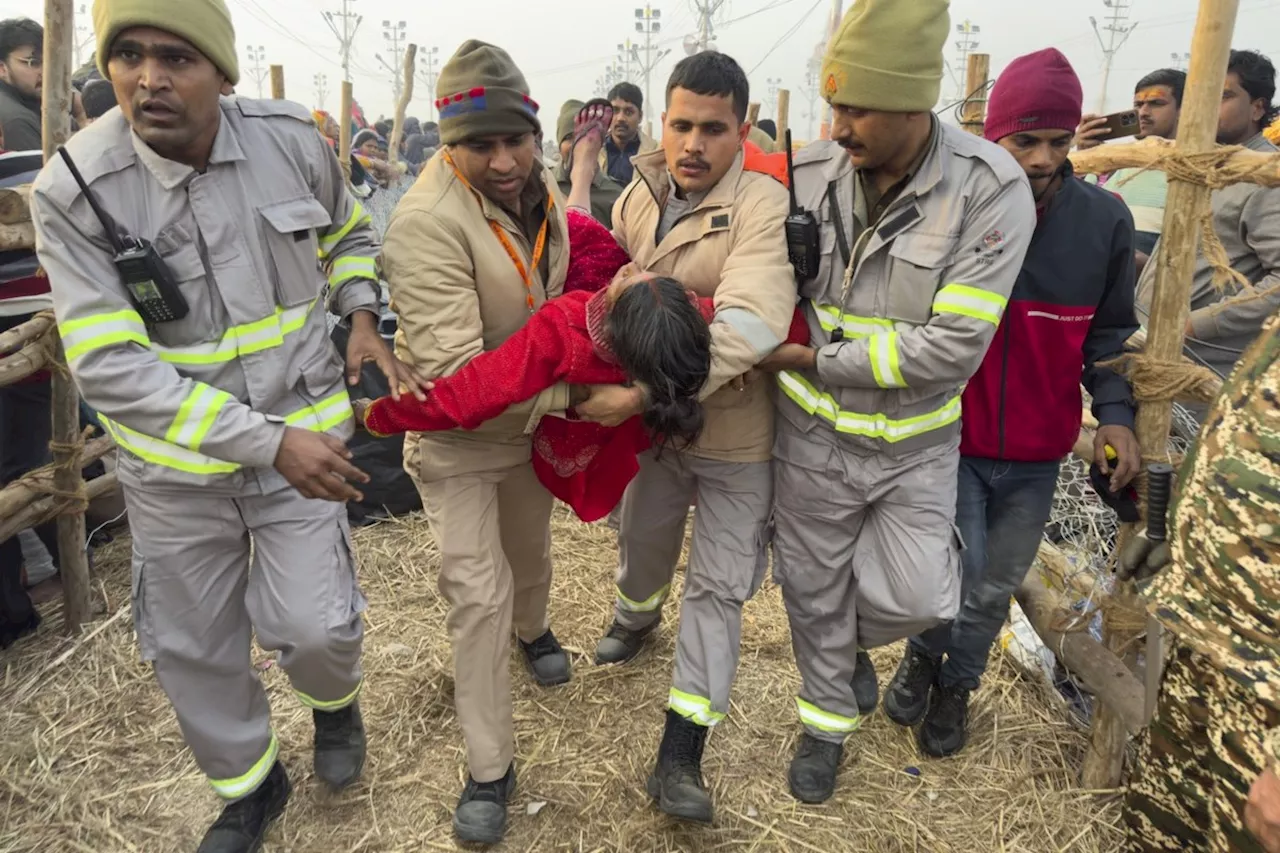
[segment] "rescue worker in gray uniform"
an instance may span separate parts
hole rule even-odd
[[[199,846],[200,853],[247,853],[259,850],[268,825],[282,812],[290,791],[263,686],[250,667],[251,638],[275,652],[299,700],[313,710],[315,774],[336,789],[356,781],[365,759],[365,733],[358,706],[364,600],[357,586],[345,503],[368,478],[350,464],[344,441],[354,431],[342,360],[329,340],[325,306],[352,324],[346,372],[358,373],[362,361],[375,359],[395,384],[416,382],[377,336],[376,239],[369,218],[348,192],[339,166],[302,105],[228,97],[238,75],[233,27],[224,0],[96,0],[93,10],[99,68],[114,86],[120,106],[71,139],[66,147],[109,222],[105,226],[63,160],[54,156],[35,182],[32,203],[39,258],[51,281],[61,340],[78,387],[120,447],[119,469],[133,535],[133,611],[140,648],[174,707],[185,740],[225,807]],[[107,227],[121,238],[149,243],[169,273],[127,288]],[[152,296],[174,309],[176,291],[188,308],[164,315]]]
[[[847,14],[827,51],[820,80],[833,110],[831,141],[811,144],[797,154],[794,180],[799,203],[819,218],[821,260],[817,276],[801,285],[801,304],[808,320],[812,346],[783,345],[760,366],[777,372],[777,435],[774,447],[774,575],[782,589],[802,684],[796,707],[805,730],[790,768],[790,790],[803,802],[822,802],[832,795],[843,743],[875,705],[878,689],[866,649],[899,640],[954,616],[959,606],[959,537],[954,528],[961,387],[979,366],[1005,308],[1036,222],[1032,194],[1022,170],[1007,151],[941,123],[930,112],[938,97],[948,19],[945,0],[859,0]]]

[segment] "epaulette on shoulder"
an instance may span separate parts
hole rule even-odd
[[[1023,179],[1025,174],[1022,168],[1012,156],[1000,146],[955,127],[943,124],[942,132],[946,134],[946,141],[950,148],[960,156],[982,161],[990,168],[1001,185]]]
[[[275,100],[257,99],[234,96],[234,104],[243,117],[258,118],[287,117],[309,124],[314,124],[311,112],[303,105],[287,100]]]

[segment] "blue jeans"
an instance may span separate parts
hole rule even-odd
[[[942,685],[976,689],[987,664],[989,653],[1007,617],[1010,599],[1032,565],[1050,515],[1060,462],[1010,462],[962,456],[959,466],[956,523],[967,546],[961,555],[962,572],[961,609],[955,621],[937,626],[909,640],[914,648],[934,658],[944,658],[939,677]]]

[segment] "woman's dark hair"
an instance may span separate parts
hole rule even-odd
[[[619,364],[628,375],[649,389],[641,418],[659,451],[668,446],[686,447],[695,441],[704,425],[704,411],[698,396],[710,373],[711,339],[708,324],[684,287],[676,279],[657,277],[629,287],[620,294],[609,315],[608,326],[611,349]]]

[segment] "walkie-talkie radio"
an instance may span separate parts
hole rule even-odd
[[[59,152],[104,230],[114,252],[113,261],[132,303],[147,325],[181,320],[189,313],[189,306],[163,260],[150,242],[144,239],[123,234],[117,224],[101,206],[95,195],[83,179],[66,148],[59,146]]]
[[[790,196],[790,212],[785,221],[785,231],[790,262],[799,281],[804,282],[814,278],[818,272],[820,260],[819,226],[815,216],[798,205],[794,182],[794,172],[791,131],[787,129],[785,137],[788,185]]]

